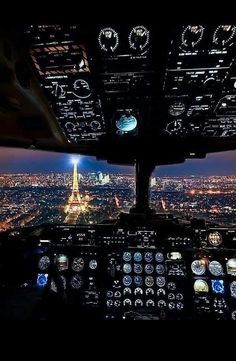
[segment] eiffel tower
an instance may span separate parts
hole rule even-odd
[[[77,167],[77,163],[75,160],[74,164],[73,175],[73,180],[72,191],[71,195],[68,200],[68,202],[65,208],[65,212],[67,215],[65,219],[65,223],[74,224],[76,223],[78,218],[80,214],[86,211],[86,208],[87,202],[82,201],[81,196],[79,190],[78,172]]]

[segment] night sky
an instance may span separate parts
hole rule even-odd
[[[72,166],[72,156],[68,154],[55,153],[29,150],[0,148],[0,173],[37,172],[66,172],[71,170]],[[209,154],[206,159],[196,160],[189,160],[182,164],[161,167],[155,171],[155,175],[160,176],[205,175],[236,175],[236,151],[231,151],[222,153]],[[133,173],[133,167],[121,166],[116,166],[108,164],[104,161],[98,161],[93,157],[80,156],[79,169],[82,172],[86,172],[99,171],[113,173]]]

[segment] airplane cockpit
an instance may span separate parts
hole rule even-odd
[[[236,25],[173,25],[164,30],[160,25],[149,23],[133,23],[94,24],[88,28],[82,24],[38,24],[0,28],[0,147],[30,150],[35,153],[43,151],[95,157],[98,162],[133,167],[135,171],[134,191],[135,201],[125,212],[121,209],[117,218],[108,217],[101,222],[80,223],[78,215],[85,213],[91,194],[81,198],[77,161],[73,163],[73,176],[65,210],[65,222],[32,224],[21,221],[21,227],[7,228],[7,222],[0,220],[0,320],[35,320],[75,319],[92,320],[236,320],[236,222],[228,225],[198,217],[181,218],[166,209],[163,201],[156,210],[150,203],[151,180],[154,170],[166,165],[180,164],[189,159],[203,159],[209,154],[236,150]],[[214,195],[214,190],[209,187],[208,195]],[[1,197],[0,213],[5,200]],[[114,199],[119,210],[119,199]],[[29,197],[25,197],[25,203],[30,202]],[[125,192],[120,185],[120,193]]]

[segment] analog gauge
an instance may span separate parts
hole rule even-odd
[[[223,268],[221,264],[217,261],[214,261],[210,262],[208,266],[210,273],[214,276],[221,276],[223,273]]]
[[[155,307],[155,302],[152,300],[150,299],[146,301],[146,307]]]
[[[183,300],[184,297],[182,293],[177,293],[176,296],[176,300],[181,301],[179,300]]]
[[[37,277],[37,286],[41,288],[43,288],[47,286],[48,280],[49,275],[44,273],[42,274],[38,274]]]
[[[218,246],[222,244],[223,239],[221,233],[220,233],[217,231],[209,233],[208,238],[209,243],[213,246]]]
[[[73,276],[70,282],[71,288],[75,290],[79,290],[83,285],[83,281],[82,277],[78,274],[77,274]]]
[[[199,25],[198,26],[194,25],[195,26],[188,25],[184,30],[181,37],[182,42],[182,46],[186,49],[192,49],[202,40],[204,32],[204,30],[203,26]]]
[[[152,262],[153,260],[153,254],[151,252],[147,252],[146,254],[145,252],[144,258],[146,262]]]
[[[173,116],[179,116],[184,113],[185,109],[185,104],[182,102],[173,102],[175,103],[171,104],[168,110],[168,113]]]
[[[76,272],[81,272],[84,268],[85,263],[83,258],[79,257],[78,257],[74,258],[74,259],[71,266],[72,270]]]
[[[123,306],[127,306],[125,307],[129,306],[132,306],[132,301],[129,299],[125,299],[123,302]]]
[[[94,259],[89,262],[89,267],[91,270],[95,270],[96,269],[98,265],[96,260]]]
[[[199,279],[194,282],[194,290],[196,293],[201,292],[203,292],[208,293],[209,291],[209,287],[206,281],[201,279]]]
[[[159,252],[157,254],[156,252],[155,258],[156,262],[163,262],[164,261],[164,257],[163,253]]]
[[[92,121],[90,124],[90,128],[91,127],[93,131],[97,131],[97,130],[101,129],[101,125],[100,122],[96,121]]]
[[[145,272],[148,274],[152,274],[154,272],[154,268],[153,265],[149,264],[146,264],[145,267]]]
[[[174,302],[170,302],[168,303],[168,307],[170,310],[174,310],[176,306]]]
[[[135,26],[131,31],[129,35],[129,42],[130,48],[138,52],[143,52],[147,47],[149,43],[149,31],[143,26]]]
[[[145,279],[145,285],[148,287],[153,287],[154,283],[154,278],[151,276],[147,276]]]
[[[131,273],[132,272],[132,268],[131,264],[127,263],[126,262],[123,266],[123,272],[127,274]]]
[[[74,82],[73,87],[73,94],[79,98],[88,98],[91,94],[90,86],[89,86],[88,82],[82,79],[78,79]]]
[[[224,284],[223,280],[211,280],[212,290],[214,293],[219,294],[224,294]]]
[[[143,268],[141,264],[136,264],[135,262],[134,267],[134,272],[137,274],[141,274],[143,272]]]
[[[116,122],[116,126],[118,130],[119,133],[127,133],[131,132],[135,130],[138,124],[137,119],[137,118],[130,114],[124,114],[120,116],[120,117]]]
[[[156,278],[156,282],[157,286],[161,288],[165,286],[166,282],[165,277],[160,277],[162,276]]]
[[[185,305],[181,302],[178,302],[176,305],[176,306],[179,311],[183,310],[184,306]]]
[[[48,269],[50,265],[50,258],[48,256],[45,256],[41,257],[38,263],[38,268],[42,271],[44,271]]]
[[[142,288],[138,287],[139,288],[135,288],[134,292],[135,296],[138,296],[143,295],[143,291]]]
[[[234,281],[230,284],[230,288],[231,296],[234,298],[236,298],[236,281]]]
[[[156,267],[156,273],[159,274],[164,274],[165,273],[165,269],[164,265],[160,264],[159,263]]]
[[[132,257],[131,253],[129,252],[124,252],[123,256],[123,260],[126,262],[127,262],[131,261]]]
[[[193,261],[191,265],[191,269],[194,274],[199,276],[204,274],[206,270],[206,268],[205,261],[203,260],[196,260],[194,261]]]
[[[140,299],[136,299],[135,302],[135,307],[143,307],[143,301]]]
[[[236,33],[236,27],[232,25],[221,25],[216,28],[216,29],[213,36],[213,43],[217,45],[218,46],[223,47],[228,46],[233,44],[235,35]]]
[[[142,254],[140,252],[136,252],[134,255],[134,261],[137,262],[141,262],[142,260]]]
[[[153,288],[147,288],[145,294],[146,292],[146,296],[154,296],[154,292]]]
[[[142,287],[143,281],[143,280],[141,276],[136,276],[135,275],[134,280],[135,285],[140,287],[141,285]]]
[[[131,288],[127,287],[125,289],[124,287],[123,294],[126,295],[131,295],[132,293],[132,292]]]
[[[120,291],[116,291],[114,295],[116,299],[117,298],[121,298],[121,296],[122,296]]]
[[[159,300],[157,304],[158,308],[162,309],[166,307],[166,302],[163,300]]]
[[[69,264],[68,257],[65,255],[61,254],[57,256],[56,257],[56,264],[59,271],[61,271],[68,270]]]
[[[173,291],[177,290],[176,289],[176,284],[173,282],[169,282],[167,285],[168,290]]]
[[[229,260],[226,265],[227,269],[227,274],[234,276],[236,276],[236,258],[233,258]]]
[[[101,49],[106,52],[114,52],[118,46],[119,44],[119,38],[118,33],[113,29],[108,27],[101,30],[98,37],[98,41]]]
[[[160,287],[157,291],[157,295],[158,297],[163,296],[167,295],[166,294],[166,293],[165,289],[161,288]]]
[[[167,131],[170,135],[175,134],[176,134],[181,130],[182,126],[182,120],[176,120],[174,121],[169,123],[166,128],[166,133]]]
[[[123,282],[124,286],[129,287],[132,283],[132,277],[128,275],[127,275],[123,277]]]

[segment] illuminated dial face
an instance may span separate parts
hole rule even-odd
[[[123,266],[123,272],[127,274],[131,273],[132,272],[132,268],[131,264],[127,263],[126,262]]]
[[[199,276],[204,274],[206,270],[206,268],[204,260],[197,260],[193,261],[191,265],[191,269],[194,274]]]
[[[83,258],[79,257],[76,257],[73,261],[71,266],[73,271],[77,272],[81,272],[84,268],[85,263]]]
[[[208,268],[209,266],[209,269],[210,273],[214,276],[219,276],[223,274],[223,268],[221,264],[217,261],[212,261],[211,263],[210,261]]]
[[[166,130],[170,135],[175,134],[176,134],[181,130],[182,126],[182,121],[180,120],[176,120],[172,122],[167,125]]]
[[[74,82],[73,87],[73,94],[79,98],[88,98],[91,94],[90,86],[89,86],[88,82],[83,79],[78,79]]]
[[[134,255],[134,258],[135,262],[141,262],[142,260],[142,254],[140,252],[136,252]]]
[[[222,236],[219,232],[215,231],[217,232],[213,232],[209,233],[208,238],[209,243],[213,246],[218,246],[222,244],[223,238],[222,240]]]
[[[184,113],[185,109],[185,107],[184,103],[180,102],[173,102],[175,103],[171,104],[168,111],[170,115],[175,116],[179,116]]]
[[[77,274],[78,275],[74,275],[71,280],[70,284],[73,289],[78,290],[83,286],[83,280],[81,276]]]
[[[198,26],[194,25],[195,26],[188,25],[184,30],[182,34],[181,41],[182,39],[182,47],[190,49],[192,49],[201,41],[203,36],[204,30],[203,26],[199,25]]]
[[[234,298],[236,298],[236,281],[234,281],[230,284],[230,288],[231,296]]]
[[[156,262],[163,262],[164,261],[164,257],[163,253],[159,252],[157,254],[156,252],[155,258]]]
[[[136,51],[142,52],[142,51],[146,50],[147,47],[149,43],[149,31],[143,26],[137,26],[133,28],[129,36],[129,42],[130,48]]]
[[[212,287],[212,291],[217,294],[224,294],[224,284],[223,280],[211,280]]]
[[[68,268],[69,263],[68,258],[66,255],[61,254],[56,257],[56,262],[58,270],[61,271],[67,270]]]
[[[236,33],[236,27],[232,25],[221,25],[216,28],[216,29],[213,36],[213,43],[221,47],[229,46],[233,44],[235,35]]]
[[[105,28],[101,30],[98,37],[98,41],[101,49],[106,52],[114,52],[118,46],[119,44],[119,39],[118,34],[114,29],[110,28]]]
[[[38,267],[41,271],[44,271],[48,269],[50,265],[50,258],[48,256],[44,256],[39,260]]]
[[[160,275],[160,274],[164,274],[165,273],[165,269],[164,265],[160,264],[159,263],[156,267],[156,273]]]
[[[151,252],[147,252],[146,254],[145,252],[144,258],[146,262],[152,262],[153,260],[153,254]]]
[[[126,262],[127,262],[131,261],[132,257],[131,253],[129,252],[124,252],[123,256],[123,260]]]
[[[198,293],[199,292],[203,292],[208,293],[209,291],[209,287],[206,281],[201,279],[199,279],[195,281],[194,286],[194,291]]]
[[[95,260],[91,260],[89,263],[89,268],[93,270],[95,270],[96,269],[98,265],[96,260],[94,259]]]
[[[134,131],[137,126],[138,123],[136,118],[133,115],[129,114],[123,114],[116,122],[116,126],[118,130],[119,131],[124,133],[128,133]]]
[[[153,265],[149,264],[148,264],[146,265],[145,266],[145,272],[148,274],[152,274],[154,272],[154,268]]]

